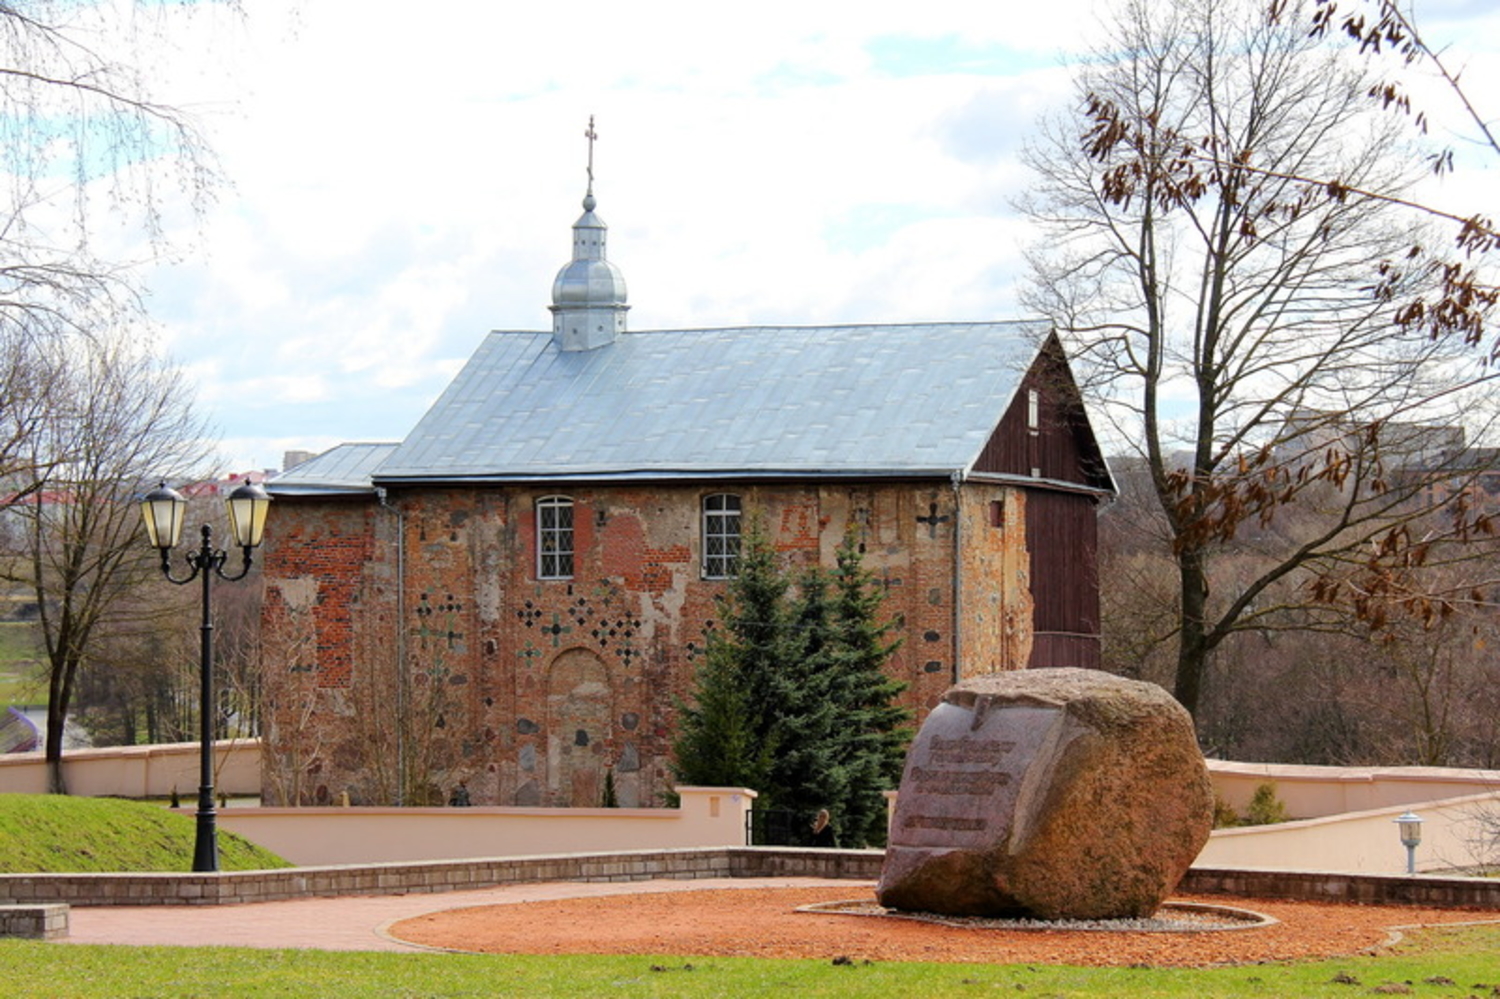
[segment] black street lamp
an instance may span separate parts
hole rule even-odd
[[[251,549],[260,545],[270,498],[261,486],[245,483],[231,492],[226,501],[231,533],[243,553],[243,566],[237,574],[229,575],[223,571],[228,553],[212,548],[210,527],[205,524],[201,530],[201,547],[187,552],[185,560],[190,572],[183,579],[172,576],[170,554],[180,539],[187,506],[186,498],[163,484],[146,495],[141,502],[142,516],[151,546],[160,551],[162,574],[173,584],[184,585],[201,578],[202,606],[201,633],[200,752],[200,781],[193,872],[211,872],[219,870],[213,780],[213,729],[211,581],[214,574],[228,582],[244,578],[252,564]]]

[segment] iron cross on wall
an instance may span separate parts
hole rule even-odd
[[[937,525],[950,521],[950,516],[946,514],[939,516],[937,512],[938,507],[935,502],[929,504],[929,515],[916,517],[917,522],[926,524],[929,529],[929,537],[936,539]]]

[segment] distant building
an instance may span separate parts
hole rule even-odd
[[[1474,509],[1495,509],[1500,503],[1500,449],[1473,445],[1462,425],[1390,420],[1375,421],[1355,419],[1346,413],[1299,408],[1284,424],[1277,449],[1280,461],[1306,461],[1317,469],[1332,455],[1345,455],[1367,469],[1366,475],[1418,491],[1422,502],[1435,508],[1461,495]]]
[[[625,281],[605,256],[605,228],[590,193],[574,230],[573,257],[554,282],[552,331],[494,331],[403,442],[341,445],[274,478],[265,562],[267,801],[331,802],[346,790],[355,802],[439,803],[463,779],[475,804],[597,806],[610,769],[621,805],[656,805],[670,788],[668,766],[677,699],[687,697],[750,516],[761,517],[788,566],[829,565],[844,538],[855,537],[905,641],[890,666],[920,717],[960,675],[1041,665],[1099,665],[1095,506],[1114,490],[1059,342],[1044,323],[1006,322],[627,331]]]
[[[283,456],[282,471],[289,471],[317,456],[315,452],[304,450],[286,450]]]
[[[177,487],[178,492],[188,499],[225,497],[236,488],[247,483],[264,485],[274,473],[260,470],[231,473],[219,478],[201,480]]]

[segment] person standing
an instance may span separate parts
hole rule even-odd
[[[812,826],[812,846],[816,848],[835,848],[837,844],[829,810],[825,808],[818,811]]]

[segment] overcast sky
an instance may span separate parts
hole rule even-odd
[[[151,308],[169,352],[196,380],[201,405],[223,436],[221,471],[278,466],[286,448],[322,449],[342,441],[400,440],[490,329],[550,329],[550,282],[566,260],[586,181],[586,121],[596,115],[595,192],[609,231],[609,254],[629,283],[631,329],[1014,318],[1025,228],[1010,205],[1028,181],[1016,154],[1040,116],[1068,99],[1067,59],[1092,35],[1091,0],[1023,4],[831,2],[510,4],[428,0],[419,6],[378,0],[254,0],[241,22],[194,24],[176,57],[173,100],[191,105],[206,125],[230,183],[206,218],[183,225],[184,259],[150,269]],[[1500,45],[1500,16],[1491,0],[1427,0],[1431,30],[1493,60]],[[1495,89],[1474,93],[1500,115]]]

